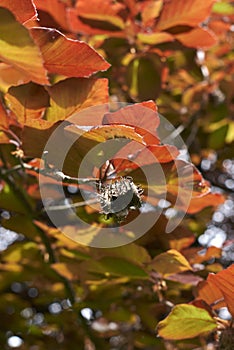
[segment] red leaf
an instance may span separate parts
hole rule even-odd
[[[11,11],[19,22],[23,23],[31,19],[36,17],[37,13],[34,5],[32,1],[30,0],[17,0],[17,7],[15,0],[0,0],[0,7],[4,7]]]
[[[192,198],[190,202],[189,207],[187,211],[189,214],[193,214],[198,212],[207,207],[213,206],[214,207],[215,207],[224,203],[225,199],[226,198],[222,195],[218,193],[209,193],[196,197]]]
[[[204,1],[198,0],[171,0],[164,3],[160,17],[156,27],[160,30],[165,30],[177,26],[187,25],[192,27],[196,26],[203,21],[209,16],[210,12],[215,0],[208,0]]]
[[[75,33],[79,33],[92,35],[101,34],[107,34],[107,33],[112,35],[112,32],[105,29],[94,28],[89,25],[83,23],[80,19],[78,15],[77,9],[73,8],[68,8],[67,11],[67,17],[69,25],[70,31]],[[114,33],[116,33],[117,32],[113,32]]]
[[[169,197],[169,201],[173,202],[176,201],[177,209],[184,210],[187,212],[187,209],[192,198],[195,197],[200,196],[210,191],[209,187],[206,181],[203,179],[201,174],[196,167],[192,164],[188,162],[181,160],[175,160],[174,162],[162,164],[161,165],[165,174],[167,184],[167,188]]]
[[[73,40],[66,37],[61,33],[55,29],[39,28],[33,28],[31,31],[32,36],[40,48],[45,62],[44,65],[50,73],[60,74],[69,77],[87,77],[98,71],[102,71],[108,69],[110,66],[98,53],[87,44],[77,40]]]
[[[54,18],[54,19],[63,29],[68,30],[69,30],[69,25],[67,19],[66,13],[67,7],[65,2],[61,2],[60,0],[52,0],[48,1],[42,0],[34,0],[37,9],[47,13]],[[43,21],[43,16],[42,19],[40,13],[39,16],[41,21],[41,18]]]
[[[187,32],[175,35],[174,35],[177,40],[178,40],[184,45],[188,47],[203,48],[208,48],[216,44],[217,43],[217,39],[213,32],[207,29],[204,29],[199,27]]]
[[[176,147],[168,145],[150,145],[145,146],[133,141],[132,141],[121,149],[115,156],[115,158],[113,162],[116,168],[117,173],[123,171],[127,171],[131,170],[147,165],[157,163],[164,163],[169,162],[173,160],[177,157],[179,153]]]
[[[108,22],[121,29],[123,29],[125,25],[123,20],[118,14],[121,10],[126,9],[124,5],[118,2],[114,2],[111,0],[91,0],[88,2],[85,0],[79,0],[76,4],[77,12],[80,17],[91,20]]]
[[[103,122],[105,124],[122,124],[129,125],[135,127],[137,133],[138,133],[144,137],[144,141],[149,144],[158,144],[159,142],[156,131],[160,121],[157,112],[157,107],[153,101],[149,101],[145,102],[139,103],[133,105],[127,106],[115,112],[106,114],[104,117]]]

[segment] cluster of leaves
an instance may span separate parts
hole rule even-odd
[[[145,100],[156,99],[161,112],[176,126],[181,127],[195,163],[199,164],[203,156],[211,153],[210,149],[221,150],[221,160],[230,157],[233,144],[233,123],[229,116],[233,110],[233,77],[231,23],[234,15],[230,1],[142,1],[103,1],[20,0],[16,7],[14,2],[0,0],[0,89],[1,93],[0,116],[0,165],[1,185],[0,200],[3,234],[9,230],[19,233],[18,240],[2,253],[0,268],[1,332],[0,341],[7,350],[7,342],[14,334],[23,339],[22,349],[77,349],[77,343],[81,349],[138,349],[197,348],[206,341],[215,342],[217,333],[221,331],[225,343],[225,332],[232,331],[230,322],[217,317],[219,308],[227,307],[233,318],[234,312],[233,287],[234,266],[224,269],[220,263],[222,249],[214,247],[202,250],[196,243],[196,237],[203,233],[213,208],[224,201],[224,196],[210,192],[210,187],[195,166],[191,165],[192,175],[187,173],[187,162],[177,158],[179,150],[174,145],[163,145],[158,137],[159,119],[155,102]],[[167,200],[174,206],[180,188],[178,173],[182,176],[184,194],[192,183],[192,198],[187,209],[182,199],[176,209],[189,212],[183,222],[170,233],[165,233],[168,220],[165,210],[148,232],[134,243],[111,249],[94,249],[72,241],[51,225],[41,207],[37,170],[46,142],[58,125],[63,125],[63,134],[69,138],[80,136],[71,149],[61,170],[69,177],[75,177],[81,161],[89,151],[106,141],[120,137],[126,140],[116,152],[112,165],[118,175],[129,175],[144,188],[144,199],[156,208],[163,192],[167,192]],[[88,244],[100,234],[101,228],[109,225],[98,212],[85,205],[76,210],[91,227]],[[142,172],[145,168],[153,174],[156,158],[166,177],[166,186],[153,179],[149,189]],[[100,176],[101,158],[94,151],[87,177]],[[112,101],[138,102],[115,112],[105,110],[110,97]],[[63,144],[48,156],[47,162],[57,168]],[[56,196],[53,176],[45,176],[48,183],[48,196]],[[101,108],[88,118],[80,112],[96,104]],[[113,235],[134,235],[134,232],[124,232],[124,226],[119,225],[113,229]],[[155,216],[155,211],[143,213],[146,222]],[[81,196],[79,191],[71,198],[75,202],[80,201]],[[125,159],[128,154],[135,154],[134,163]],[[82,126],[94,127],[84,134]],[[132,212],[127,220],[132,220],[138,213]],[[105,148],[102,154],[104,160],[108,155]],[[159,337],[154,336],[156,326]]]

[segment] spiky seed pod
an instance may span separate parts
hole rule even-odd
[[[142,203],[141,196],[143,192],[142,188],[138,185],[135,185],[131,177],[127,176],[128,177],[120,177],[103,182],[99,181],[97,184],[97,189],[99,197],[101,208],[101,213],[105,214],[107,218],[114,217],[118,222],[122,222],[127,216],[130,210],[135,210],[141,207]]]

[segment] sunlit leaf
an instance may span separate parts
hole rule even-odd
[[[94,73],[108,69],[110,66],[97,52],[84,42],[67,38],[61,33],[55,29],[39,28],[34,28],[30,31],[35,41],[40,48],[44,61],[44,65],[50,73],[55,73],[70,77],[87,77]]]
[[[225,2],[216,2],[213,7],[212,10],[212,12],[223,15],[233,15],[234,13],[234,9],[231,3]]]
[[[39,49],[34,42],[30,35],[28,30],[24,26],[17,22],[11,13],[7,9],[1,8],[0,9],[0,58],[2,61],[11,65],[16,69],[23,72],[24,76],[28,76],[31,80],[40,84],[48,84],[47,73],[43,65],[43,59],[41,53]]]
[[[71,125],[66,127],[66,131],[79,135],[83,135],[84,138],[98,142],[104,142],[107,140],[118,138],[125,138],[135,140],[139,142],[143,143],[142,137],[138,134],[136,133],[134,128],[129,126],[123,125],[119,126],[115,125],[110,125],[98,126],[91,129],[91,130],[84,133],[83,129],[79,129],[79,127]]]
[[[212,31],[210,31],[207,29],[200,28],[196,28],[184,33],[178,34],[175,35],[175,38],[181,42],[184,45],[188,47],[203,48],[203,49],[208,48],[216,44],[217,43],[217,39]]]
[[[185,271],[192,270],[192,268],[189,263],[183,255],[177,251],[173,249],[171,249],[164,253],[157,255],[152,261],[149,266],[151,268],[157,272],[158,273],[165,277],[168,276],[181,272]]]
[[[178,0],[176,1],[169,1],[165,3],[162,9],[157,25],[157,29],[163,30],[177,26],[181,25],[195,26],[207,18],[211,9],[215,1],[216,0],[199,1],[201,0]]]
[[[0,88],[2,92],[6,93],[8,89],[12,86],[22,85],[20,84],[28,83],[30,80],[29,76],[21,71],[14,68],[10,65],[2,62],[1,64],[0,62]]]
[[[141,42],[146,44],[153,45],[161,44],[161,43],[174,41],[174,39],[173,35],[170,34],[165,32],[160,32],[156,33],[140,33],[138,34],[138,38]]]
[[[162,0],[158,0],[156,1],[144,1],[142,4],[142,10],[141,14],[142,18],[142,21],[145,26],[149,26],[153,24],[153,20],[155,20],[158,16],[161,10],[163,5],[163,1]]]
[[[108,81],[105,79],[95,79],[75,78],[71,78],[59,82],[51,87],[48,87],[47,90],[50,96],[50,106],[46,112],[46,119],[49,121],[54,122],[65,119],[71,116],[71,115],[80,111],[83,109],[100,104],[104,104],[108,102]],[[90,124],[88,118],[90,112],[87,112],[86,117],[86,124],[84,125],[93,125],[93,122]],[[78,113],[76,122],[78,125],[79,121],[79,115]],[[97,115],[95,120],[97,126],[98,123]],[[80,117],[80,123],[82,118]],[[100,121],[101,124],[102,117]]]
[[[0,7],[2,7],[6,8],[11,11],[19,22],[23,24],[33,18],[36,18],[36,10],[34,5],[32,1],[30,0],[18,0],[17,2],[17,6],[15,6],[15,2],[14,1],[4,0],[0,0]]]
[[[46,90],[41,86],[31,82],[31,83],[26,84],[15,87],[11,87],[6,95],[5,95],[8,105],[15,114],[19,123],[23,124],[27,123],[28,120],[33,119],[38,119],[42,117],[45,110],[49,105],[49,96]]]
[[[98,23],[98,21],[109,22],[110,23],[118,28],[123,29],[125,24],[123,20],[118,14],[124,7],[122,4],[118,3],[114,3],[110,0],[94,0],[88,3],[88,2],[84,0],[79,0],[81,1],[78,1],[76,6],[78,15],[82,18],[92,20],[97,21],[96,23]],[[94,25],[95,28],[95,23]]]
[[[155,102],[151,101],[146,101],[144,102],[124,107],[115,112],[110,113],[106,113],[103,120],[103,124],[121,124],[130,126],[135,127],[136,132],[143,136],[146,143],[152,143],[156,144],[160,142],[159,141],[157,135],[157,130],[156,130],[159,125],[160,121],[158,116],[157,109]]]
[[[52,268],[60,275],[71,281],[76,280],[78,279],[79,273],[79,265],[76,263],[68,262],[70,263],[64,263],[60,262],[62,263],[56,263],[52,264]]]
[[[216,321],[210,315],[207,311],[201,308],[196,307],[192,305],[182,304],[175,306],[167,317],[167,318],[162,321],[158,323],[157,329],[158,335],[166,339],[176,340],[183,339],[187,339],[191,338],[208,333],[216,329]]]
[[[22,264],[27,263],[32,259],[39,259],[40,257],[40,252],[36,243],[32,242],[27,242],[22,244],[18,243],[16,247],[12,246],[6,251],[5,252],[3,256],[3,260],[10,263],[18,263]]]

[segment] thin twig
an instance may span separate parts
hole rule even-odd
[[[64,174],[63,172],[56,169],[51,168],[47,169],[48,168],[43,169],[37,168],[39,167],[34,167],[26,163],[21,162],[23,163],[17,165],[12,168],[6,170],[3,172],[7,175],[15,171],[21,170],[22,168],[28,170],[33,171],[37,173],[54,179],[58,181],[62,181],[63,183],[70,184],[82,184],[99,181],[99,179],[97,178],[78,178],[69,176]]]
[[[69,203],[65,205],[48,206],[43,209],[45,211],[49,211],[66,210],[71,208],[75,208],[87,205],[95,204],[99,203],[99,200],[97,198],[93,198],[86,201],[79,202],[70,204]]]

